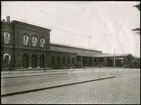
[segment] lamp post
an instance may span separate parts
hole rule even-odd
[[[113,67],[116,67],[116,63],[115,50],[115,38],[111,37],[113,38],[114,46],[114,52],[113,63]]]

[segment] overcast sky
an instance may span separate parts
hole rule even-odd
[[[33,24],[42,26],[48,28],[52,30],[50,38],[52,44],[53,43],[74,46],[84,48],[101,50],[105,53],[114,53],[114,47],[115,49],[115,53],[119,54],[124,53],[132,53],[133,55],[140,56],[140,39],[138,35],[131,31],[132,29],[140,26],[140,13],[133,5],[141,3],[139,2],[122,2],[124,1],[118,2],[102,2],[104,1],[98,2],[87,1],[75,2],[66,2],[62,1],[58,2],[50,2],[52,1],[44,2],[23,2],[15,1],[11,2],[5,1],[6,2],[2,2],[2,18],[6,18],[6,16],[11,16],[11,20],[15,19]],[[90,36],[91,38],[88,37]]]

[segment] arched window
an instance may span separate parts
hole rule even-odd
[[[33,36],[35,37],[32,37],[32,46],[36,47],[37,43],[37,37]]]
[[[43,48],[45,44],[45,39],[44,38],[40,38],[40,47],[42,47]]]
[[[29,41],[29,36],[27,35],[23,35],[23,45],[27,46]]]
[[[3,55],[4,64],[10,64],[11,58],[10,54],[6,53]]]
[[[4,32],[4,42],[5,44],[9,44],[10,40],[10,33],[6,32]]]

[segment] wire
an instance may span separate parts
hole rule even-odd
[[[97,12],[99,17],[99,19],[100,17],[103,21],[103,23],[107,30],[109,29],[106,23],[107,22],[102,19],[104,18],[102,18],[99,16],[99,12]],[[92,10],[97,10],[92,8],[90,2],[88,5],[91,9],[91,11],[95,13],[96,12]],[[114,37],[108,34],[109,38],[111,36],[112,37]],[[103,35],[102,33],[101,35]],[[94,16],[95,16],[95,15],[94,14]]]
[[[87,26],[82,25],[77,23],[72,22],[61,18],[51,14],[43,11],[41,9],[40,12],[50,16],[57,19],[62,20],[69,23],[81,26],[81,27],[88,28],[92,30],[96,30]],[[104,23],[106,26],[107,29],[107,25]],[[101,34],[101,32],[96,32],[99,33]],[[102,33],[102,35],[103,35],[103,34]]]
[[[68,33],[77,35],[82,36],[87,38],[96,39],[94,40],[99,40],[103,41],[101,39],[92,37],[93,36],[86,36],[82,34],[79,34],[68,31],[56,28],[49,26],[39,24],[29,21],[15,17],[12,16],[13,20],[14,18],[18,20],[22,20],[23,22],[32,23],[32,24],[44,27],[46,27],[57,30],[64,32],[67,32]]]
[[[88,28],[92,30],[94,30],[94,29],[87,26],[82,25],[77,23],[72,22],[61,18],[51,14],[43,11],[41,9],[40,12],[50,16],[57,19],[67,22],[73,24],[77,25],[81,27]]]
[[[40,12],[41,12],[48,15],[56,18],[60,20],[62,20],[69,23],[78,25],[82,27],[88,28],[90,27],[79,25],[81,24],[71,22],[67,20],[61,18],[48,13],[40,10]],[[81,34],[76,34],[78,35],[90,38],[90,36],[86,36]],[[91,37],[93,39],[101,40],[102,42],[102,40],[97,38]],[[93,29],[92,28],[92,30],[93,30]],[[67,32],[68,32],[68,31],[67,30]],[[70,32],[69,31],[69,33],[70,33]],[[71,31],[71,33],[72,33],[72,32]],[[73,32],[73,34],[74,34],[74,33]]]

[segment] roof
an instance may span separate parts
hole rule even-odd
[[[98,54],[103,52],[99,51],[93,50],[88,49],[80,48],[70,46],[60,45],[55,44],[51,44],[50,47],[50,51],[54,51],[63,52],[73,53],[77,53],[77,55],[82,56],[93,56],[93,57]]]
[[[96,50],[92,50],[88,49],[80,48],[69,46],[55,44],[51,44],[50,47],[50,51],[64,52],[71,53],[75,53],[79,56],[83,56],[94,57],[114,57],[114,54],[111,54],[103,53],[100,51]],[[132,57],[132,54],[128,53],[124,53],[126,54],[115,54],[115,57],[122,57],[131,55]]]
[[[51,46],[54,46],[67,48],[77,49],[90,51],[94,52],[98,52],[102,53],[102,51],[91,49],[82,48],[78,47],[71,46],[58,44],[51,43]]]
[[[50,50],[50,52],[56,52],[61,53],[65,53],[77,55],[77,53],[66,52],[54,50]]]
[[[139,59],[140,61],[140,57],[135,57],[135,59]]]
[[[15,20],[14,20],[10,23],[17,23],[21,24],[28,25],[32,27],[36,27],[37,29],[37,27],[41,29],[44,29],[50,31],[52,30],[50,29],[39,26],[31,24],[28,23]]]
[[[96,57],[114,57],[114,54],[107,54],[101,53],[103,54],[96,55]],[[132,57],[132,54],[128,53],[124,53],[126,54],[115,54],[115,57],[122,57],[131,55]]]
[[[11,24],[9,22],[3,21],[1,19],[1,23],[4,24]]]

